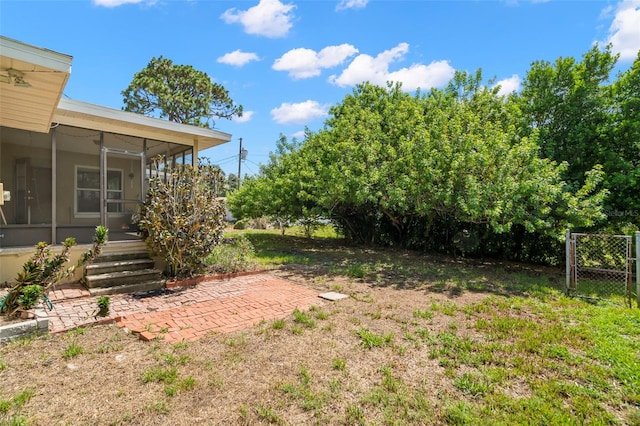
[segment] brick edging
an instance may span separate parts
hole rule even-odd
[[[96,320],[85,323],[72,326],[60,329],[52,330],[47,331],[50,334],[59,334],[68,332],[79,328],[83,328],[88,327],[101,325],[116,324],[121,321],[123,317],[120,315],[116,315],[118,316],[104,318],[99,320]]]
[[[256,270],[254,271],[247,271],[232,273],[210,275],[206,275],[198,277],[181,280],[167,281],[164,286],[169,289],[173,288],[193,286],[204,281],[222,280],[251,275],[255,275],[267,272],[266,270]]]

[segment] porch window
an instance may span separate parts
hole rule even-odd
[[[76,180],[75,213],[77,217],[96,217],[100,211],[100,172],[99,168],[83,166],[76,166]],[[123,174],[122,170],[110,169],[107,172],[107,198],[112,199],[123,199]],[[122,213],[122,204],[109,203],[108,206],[108,213]]]

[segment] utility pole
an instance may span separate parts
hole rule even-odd
[[[248,153],[248,151],[247,150],[242,148],[242,138],[239,138],[239,148],[238,169],[238,174],[237,178],[238,184],[238,189],[240,189],[241,181],[241,164],[242,160],[245,160]]]
[[[239,147],[238,166],[238,174],[237,178],[238,184],[238,189],[240,189],[240,182],[241,170],[242,150],[242,138],[239,138]]]

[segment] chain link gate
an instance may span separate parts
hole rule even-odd
[[[616,296],[622,297],[630,307],[633,297],[638,298],[637,286],[633,287],[633,267],[634,259],[632,255],[633,240],[631,236],[621,235],[591,234],[573,233],[567,232],[567,279],[566,292],[570,295],[580,297],[601,299]]]

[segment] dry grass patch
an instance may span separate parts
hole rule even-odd
[[[297,239],[287,246],[309,259],[307,263],[281,269],[274,273],[323,292],[339,290],[353,297],[266,322],[241,332],[208,336],[198,341],[171,345],[161,341],[143,342],[113,325],[94,326],[78,332],[24,339],[0,346],[0,418],[2,422],[21,421],[33,425],[74,424],[109,425],[243,425],[266,424],[294,425],[409,424],[535,424],[632,424],[640,419],[640,374],[637,364],[640,342],[637,312],[614,306],[600,306],[565,298],[556,290],[562,276],[504,266],[402,254],[393,273],[387,266],[392,253],[344,248],[325,241],[317,245]],[[365,279],[331,271],[333,259],[340,256],[368,266]]]

